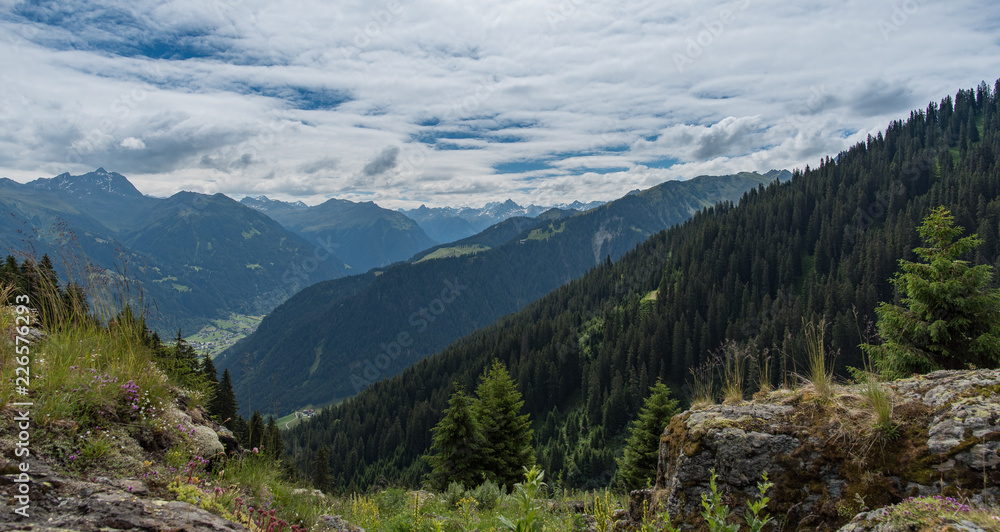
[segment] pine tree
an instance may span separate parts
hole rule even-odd
[[[645,487],[656,473],[660,439],[664,429],[671,418],[680,410],[678,401],[670,398],[671,392],[667,386],[658,380],[656,384],[649,388],[650,393],[645,400],[637,419],[631,424],[623,455],[618,462],[619,476],[628,488],[633,489]]]
[[[523,468],[533,466],[535,462],[529,414],[520,414],[524,401],[503,364],[495,359],[492,366],[481,378],[477,390],[478,400],[474,403],[473,412],[482,430],[482,434],[485,440],[485,452],[482,458],[482,464],[488,478],[502,485],[512,486],[523,477]]]
[[[197,372],[199,368],[197,353],[194,349],[184,338],[181,329],[178,329],[172,354],[173,358],[177,361],[179,371],[185,374]]]
[[[209,404],[209,413],[214,416],[218,422],[222,424],[234,432],[236,432],[236,427],[234,423],[238,417],[238,405],[233,388],[231,377],[228,369],[225,369],[219,383],[216,395]]]
[[[206,403],[210,414],[215,414],[212,411],[212,404],[218,394],[219,386],[217,370],[211,357],[207,355],[202,358],[199,370],[205,381]]]
[[[284,444],[280,430],[273,416],[269,416],[263,439],[264,450],[272,460],[279,460],[284,450]]]
[[[433,437],[431,446],[432,454],[425,457],[432,469],[431,480],[436,489],[444,490],[450,482],[458,482],[468,487],[476,486],[482,479],[482,461],[485,450],[485,442],[480,425],[472,411],[474,401],[456,384],[443,418],[432,430]]]
[[[328,477],[330,457],[329,452],[326,447],[321,447],[314,460],[313,464],[313,483],[316,489],[324,490],[328,488],[329,481]]]
[[[885,343],[862,346],[885,377],[896,378],[915,372],[926,372],[938,369],[962,369],[971,364],[977,367],[996,367],[1000,361],[1000,323],[995,319],[1000,310],[1000,290],[988,289],[992,268],[986,264],[969,268],[969,262],[958,259],[982,243],[975,234],[955,240],[964,230],[954,225],[954,219],[949,210],[939,206],[927,216],[918,230],[926,246],[913,249],[923,263],[900,260],[901,271],[891,281],[905,296],[902,300],[905,308],[883,301],[876,309],[878,330]]]
[[[265,434],[265,426],[262,415],[256,409],[251,416],[249,423],[249,429],[246,441],[247,448],[259,448],[262,444],[263,438]]]

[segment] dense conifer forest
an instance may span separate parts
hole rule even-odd
[[[942,205],[951,210],[958,224],[984,241],[966,258],[974,263],[996,265],[1000,214],[1000,84],[964,90],[888,126],[886,130],[812,168],[796,171],[791,181],[762,186],[746,194],[738,205],[724,204],[704,210],[686,223],[656,235],[614,263],[606,263],[494,325],[463,338],[439,354],[422,361],[394,378],[376,383],[348,401],[324,411],[286,435],[286,446],[302,469],[309,469],[320,451],[328,451],[330,483],[337,488],[363,488],[378,484],[420,485],[430,468],[423,459],[455,384],[473,390],[477,378],[495,359],[506,365],[524,398],[524,410],[533,420],[535,454],[549,481],[575,487],[595,487],[613,482],[627,426],[641,408],[649,387],[660,379],[682,398],[691,369],[708,363],[724,342],[739,341],[758,361],[769,360],[774,384],[802,369],[804,322],[826,320],[828,349],[837,353],[837,372],[862,364],[859,346],[879,301],[899,301],[890,280],[902,259],[914,260],[913,248],[921,244],[916,229],[932,208]]]

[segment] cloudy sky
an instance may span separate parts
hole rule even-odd
[[[477,205],[510,197],[524,205],[615,198],[632,189],[699,175],[803,167],[841,150],[928,102],[1000,76],[1000,11],[993,0],[615,0],[301,0],[293,3],[264,0],[49,0],[0,2],[0,175],[20,181],[103,168],[127,175],[143,192],[163,196],[182,190],[259,195],[317,203],[329,197],[375,202],[393,208],[427,205]]]

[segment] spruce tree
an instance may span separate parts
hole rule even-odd
[[[218,394],[219,385],[218,381],[217,370],[211,357],[207,355],[202,358],[199,370],[205,381],[206,403],[210,414],[215,414],[212,411],[212,404]]]
[[[233,388],[231,377],[228,369],[225,369],[218,386],[216,395],[209,404],[209,411],[215,417],[217,421],[236,433],[235,421],[238,417],[238,405]]]
[[[996,318],[1000,310],[1000,290],[987,288],[993,273],[989,265],[969,266],[969,262],[958,259],[982,243],[976,234],[957,239],[964,229],[955,226],[952,214],[943,206],[932,210],[917,230],[926,245],[913,250],[924,261],[919,263],[900,260],[901,271],[891,281],[904,296],[901,307],[884,301],[876,309],[878,331],[883,340],[882,345],[863,345],[862,349],[869,354],[884,377],[896,378],[916,372],[927,372],[939,369],[963,369],[971,365],[978,367],[996,367],[1000,361],[1000,323]]]
[[[431,430],[433,435],[431,448],[432,454],[425,457],[432,469],[431,482],[437,490],[443,490],[452,482],[458,482],[468,487],[476,486],[482,479],[482,462],[485,450],[485,442],[480,425],[472,411],[473,402],[456,383],[443,419]]]
[[[194,349],[184,338],[181,329],[178,329],[172,354],[173,358],[177,361],[179,372],[183,375],[198,371],[199,367],[197,353]]]
[[[679,401],[670,398],[671,392],[667,386],[658,380],[656,384],[649,388],[650,393],[645,400],[637,419],[631,423],[623,455],[618,462],[619,469],[618,474],[628,489],[644,488],[655,475],[659,451],[660,438],[666,425],[679,410]]]
[[[263,418],[259,411],[255,410],[251,416],[249,423],[249,429],[246,443],[248,448],[259,448],[262,444],[263,438],[266,430]]]
[[[329,452],[326,447],[321,447],[314,460],[313,464],[313,484],[316,489],[324,490],[328,488],[329,481],[328,477],[330,457]]]
[[[503,364],[495,359],[492,366],[481,378],[477,390],[478,400],[474,403],[473,412],[481,428],[485,444],[485,452],[482,458],[482,465],[488,478],[502,485],[512,486],[523,478],[523,468],[533,466],[535,462],[529,414],[520,414],[524,401]]]
[[[264,450],[272,460],[280,459],[284,449],[284,444],[280,430],[273,416],[269,416],[263,439]]]

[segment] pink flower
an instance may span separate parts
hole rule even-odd
[[[254,447],[252,451],[254,454],[258,454],[259,453],[259,449],[256,447]]]

